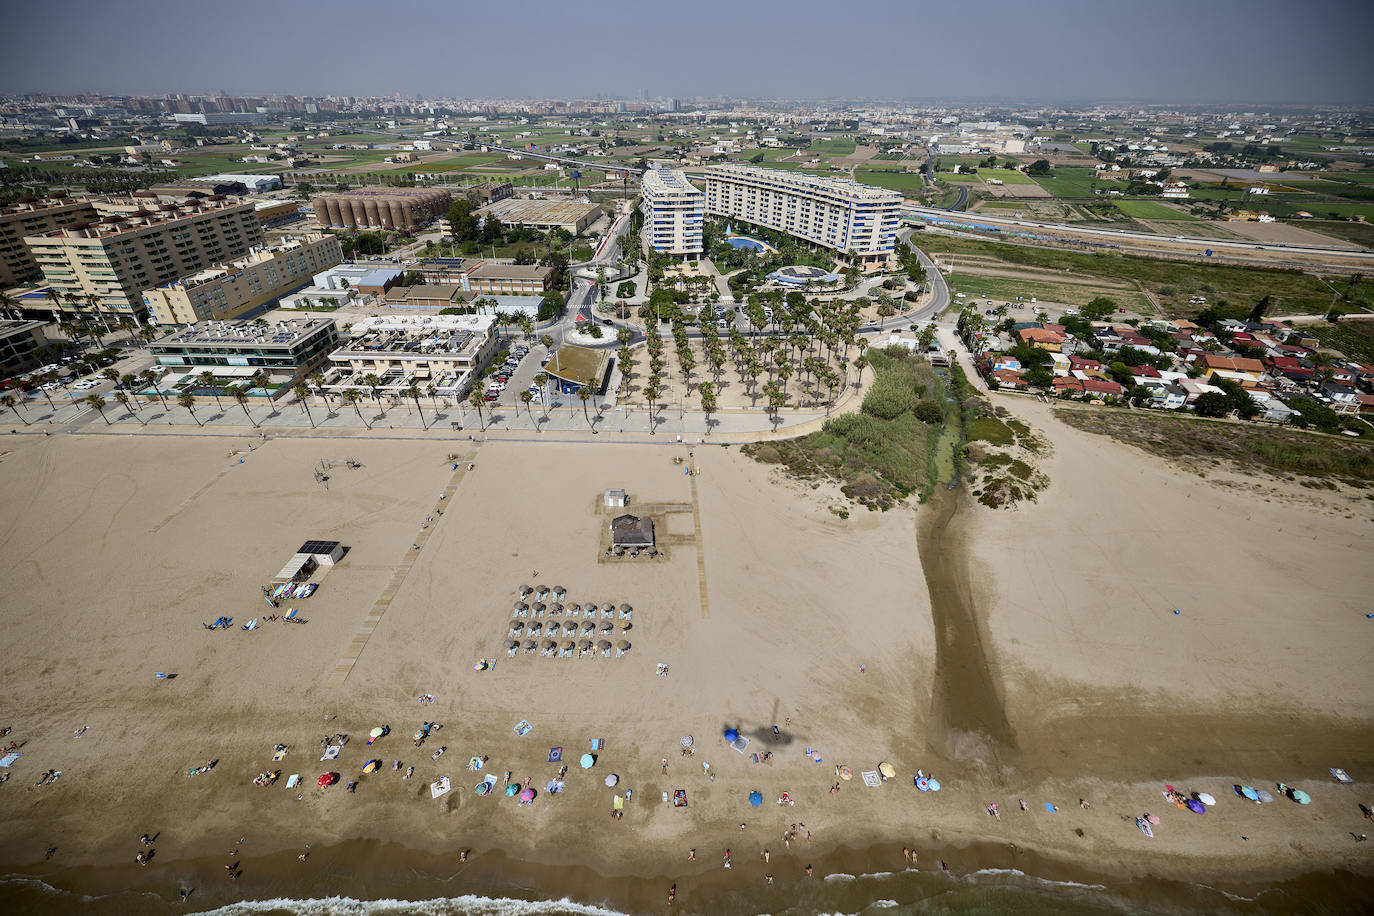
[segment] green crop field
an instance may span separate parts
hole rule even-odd
[[[855,174],[855,179],[862,183],[899,191],[918,191],[923,187],[922,176],[916,172],[888,172],[858,169]]]
[[[1010,169],[991,168],[989,169],[980,169],[977,174],[985,180],[992,178],[1000,179],[1006,184],[1034,184],[1033,180],[1022,172]]]
[[[1051,281],[959,273],[957,269],[948,280],[952,289],[980,299],[990,299],[997,303],[1014,302],[1017,296],[1023,296],[1028,303],[1032,296],[1044,302],[1051,302],[1080,307],[1101,295],[1111,299],[1131,312],[1141,314],[1156,314],[1148,299],[1138,291],[1102,286],[1075,284],[1061,284]]]
[[[979,183],[980,179],[979,174],[975,173],[959,172],[961,173],[938,173],[937,178],[942,181],[965,184]]]
[[[810,147],[811,151],[830,155],[847,156],[853,153],[856,148],[855,140],[849,138],[830,138],[826,139],[813,139]]]
[[[1192,215],[1152,200],[1114,200],[1115,206],[1128,216],[1139,219],[1160,220],[1196,220]]]
[[[1036,177],[1034,180],[1051,195],[1063,198],[1093,198],[1094,169],[1086,167],[1056,167],[1052,177]],[[1107,181],[1098,181],[1099,186],[1109,188],[1117,186],[1115,182]]]

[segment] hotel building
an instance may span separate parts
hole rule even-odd
[[[706,211],[713,216],[735,219],[783,232],[810,243],[836,251],[843,258],[864,269],[888,266],[893,252],[903,198],[900,193],[858,183],[850,179],[824,177],[736,164],[723,164],[707,167]]]
[[[342,250],[338,239],[331,235],[312,233],[299,238],[289,238],[272,247],[251,250],[248,256],[217,267],[207,269],[165,285],[143,291],[143,301],[150,311],[153,322],[160,325],[189,324],[204,320],[235,318],[308,283],[315,274],[342,262]]]
[[[167,394],[184,390],[204,396],[212,395],[212,391],[200,389],[199,373],[209,370],[220,385],[247,384],[254,374],[265,370],[270,377],[267,395],[276,397],[323,364],[330,351],[338,345],[339,335],[333,318],[301,318],[269,325],[246,321],[204,321],[179,330],[152,343],[149,348],[158,365],[168,367],[170,371],[157,382],[157,388]]]
[[[38,278],[41,274],[39,266],[24,241],[25,237],[50,232],[75,222],[88,222],[98,219],[98,213],[90,201],[65,198],[47,199],[26,198],[12,204],[0,206],[0,289],[8,289],[21,283]]]
[[[683,171],[660,167],[646,171],[643,177],[641,187],[644,222],[641,235],[643,248],[680,258],[699,258],[704,250],[702,230],[706,205],[706,194],[688,182]]]
[[[365,396],[371,396],[372,388],[365,380],[369,374],[379,378],[378,390],[402,399],[412,383],[428,396],[431,385],[435,394],[453,397],[461,396],[473,383],[496,349],[495,316],[469,315],[374,316],[357,321],[350,329],[351,338],[329,355],[330,367],[325,375],[323,390],[336,395],[350,388]]]
[[[143,291],[245,255],[264,242],[253,204],[209,197],[180,204],[160,204],[155,211],[142,209],[129,213],[114,213],[96,222],[77,222],[55,231],[24,239],[48,284],[65,298],[95,296],[99,301],[98,312],[141,318],[146,316]],[[48,303],[46,307],[55,311],[58,306]]]

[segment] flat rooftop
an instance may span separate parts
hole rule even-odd
[[[209,321],[193,324],[153,342],[153,349],[199,345],[251,347],[268,346],[289,347],[319,331],[324,326],[333,324],[333,318],[301,318],[279,322],[274,325],[264,326],[246,321]]]
[[[642,181],[642,189],[645,194],[651,196],[675,194],[693,194],[700,195],[704,193],[689,182],[683,171],[666,168],[657,168],[647,171],[644,175]]]
[[[478,266],[469,272],[469,276],[475,278],[544,280],[552,276],[552,268],[547,266],[506,264],[499,264],[488,262],[483,262]]]
[[[556,351],[552,359],[544,369],[547,374],[571,383],[589,387],[595,389],[600,383],[608,356],[602,351],[574,345],[565,344]]]
[[[737,178],[761,180],[793,186],[808,191],[817,191],[838,195],[851,199],[902,204],[903,198],[899,192],[864,184],[849,178],[843,178],[812,175],[784,170],[763,168],[732,163],[708,165],[706,177]]]

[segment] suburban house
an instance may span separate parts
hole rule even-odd
[[[1020,329],[1017,333],[1021,342],[1029,346],[1043,349],[1049,352],[1057,352],[1061,350],[1064,340],[1063,335],[1038,327]]]
[[[1020,372],[1009,369],[994,369],[990,372],[990,376],[1001,388],[1014,389],[1024,389],[1028,386]]]

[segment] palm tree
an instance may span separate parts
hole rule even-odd
[[[304,408],[312,428],[316,428],[306,399],[310,395],[310,390],[308,386],[302,382],[297,382],[293,387],[293,391],[298,401]]]
[[[18,299],[0,290],[0,314],[12,319],[17,319],[21,317],[20,303]]]
[[[325,383],[325,377],[322,371],[316,370],[309,375],[309,381],[315,391],[325,399],[327,410],[331,407],[330,394],[324,387]]]
[[[17,408],[18,401],[13,395],[6,393],[0,397],[0,405],[10,409],[25,425],[29,425],[29,421],[21,414]]]
[[[52,400],[48,390],[42,386],[52,381],[56,375],[52,371],[36,377],[35,381],[39,383],[39,389],[48,401],[51,409],[55,410],[55,404]]]
[[[107,367],[101,371],[101,376],[118,385],[121,377],[117,369],[113,367]]]
[[[478,390],[474,388],[469,397],[469,401],[476,410],[478,414],[481,425],[482,431],[485,432],[485,422],[482,415],[483,397],[482,393]]]
[[[417,384],[412,383],[406,390],[405,394],[413,400],[422,423],[422,428],[427,428],[420,403],[420,399],[422,392]]]
[[[132,318],[125,316],[121,316],[117,322],[117,327],[122,331],[126,332],[138,347],[137,338],[135,333],[137,325]]]
[[[340,396],[342,401],[355,407],[359,417],[364,423],[366,428],[371,429],[361,411],[359,406],[362,396],[356,389],[349,388],[341,392]]]
[[[584,416],[590,428],[592,428],[593,433],[596,433],[588,413],[587,403],[591,397],[591,391],[587,386],[583,386],[578,390],[577,394],[582,403],[584,410]]]
[[[653,419],[653,413],[654,403],[659,394],[658,380],[656,376],[651,376],[649,381],[643,391],[648,407],[650,431],[651,436],[655,434],[655,429]]]
[[[629,343],[632,337],[632,333],[627,327],[622,327],[617,330],[617,341],[622,348],[628,346]]]
[[[84,400],[87,405],[97,410],[108,425],[111,423],[104,414],[104,409],[106,405],[105,399],[99,395],[95,394],[89,394]]]
[[[784,362],[778,368],[778,375],[782,382],[782,389],[785,393],[787,383],[794,372],[793,367],[790,362]]]
[[[242,386],[235,386],[232,391],[232,395],[235,400],[243,409],[246,417],[250,419],[250,423],[254,428],[258,428],[258,425],[251,415],[248,409],[248,402],[251,398]]]
[[[65,312],[62,307],[63,296],[55,287],[49,287],[45,292],[45,297],[53,303],[57,316],[59,325],[65,321]]]
[[[535,383],[539,386],[542,405],[545,419],[547,420],[550,397],[546,388],[549,378],[548,374],[542,371],[537,373],[534,379]]]
[[[856,388],[861,387],[863,370],[869,363],[868,357],[860,355],[852,362],[857,371],[856,378]]]
[[[85,298],[86,303],[95,311],[96,315],[100,320],[105,329],[106,334],[111,333],[111,328],[102,307],[102,301],[100,296],[93,294],[87,294]]]
[[[136,401],[127,391],[122,390],[115,392],[114,397],[128,412],[132,416],[139,420],[140,423],[146,425],[137,412]]]
[[[711,428],[711,415],[716,409],[717,401],[713,383],[704,381],[698,385],[698,394],[700,398],[703,411],[706,416],[706,431],[709,436]]]
[[[534,396],[533,392],[526,390],[519,393],[519,398],[525,405],[527,410],[527,414],[531,417],[531,421],[538,433],[543,431],[533,419],[532,412],[530,405]]]
[[[380,378],[374,373],[369,373],[363,376],[363,382],[368,385],[371,390],[372,395],[382,414],[385,419],[385,409],[381,406],[379,389],[380,385]]]
[[[188,410],[188,411],[199,426],[204,426],[194,412],[195,399],[194,395],[186,391],[184,391],[177,395],[177,401],[179,405]]]
[[[216,378],[212,370],[203,370],[197,376],[197,380],[201,386],[211,390],[216,401],[217,409],[222,411],[222,404],[220,400],[220,392],[219,387],[216,383]]]

